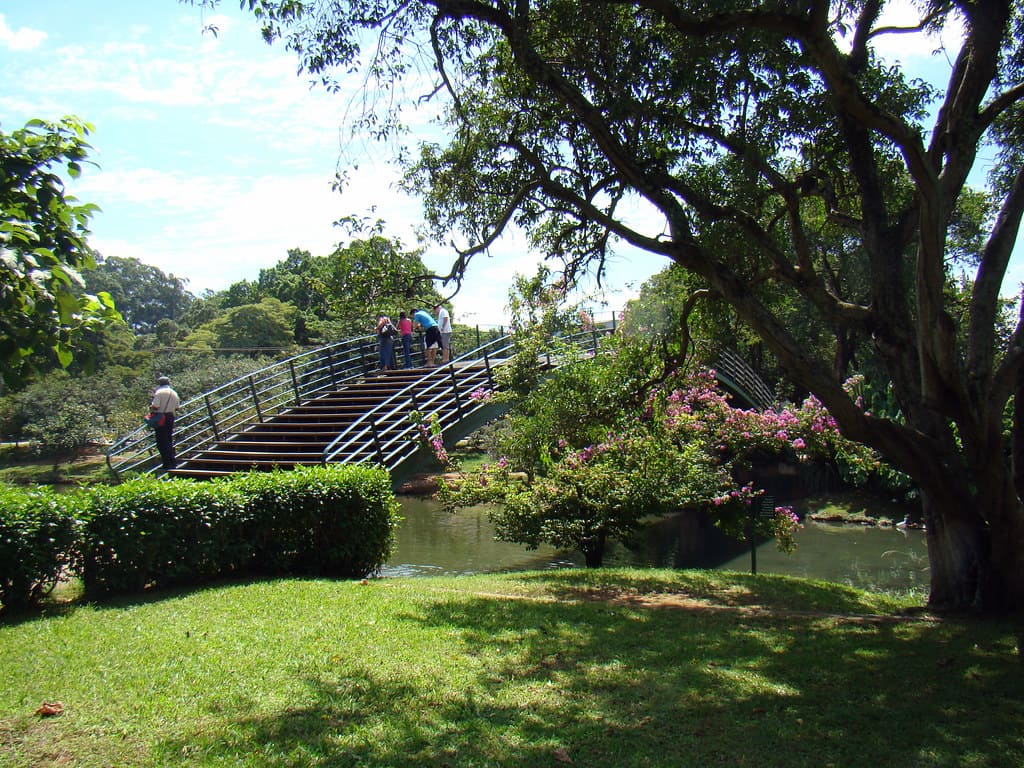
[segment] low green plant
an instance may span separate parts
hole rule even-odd
[[[292,471],[241,475],[231,483],[243,499],[244,513],[243,537],[253,545],[253,567],[260,572],[313,575],[362,576],[381,568],[391,550],[398,521],[398,503],[394,496],[389,475],[383,469],[358,466],[301,467]]]
[[[131,594],[150,588],[200,584],[216,578],[248,574],[292,574],[361,577],[376,571],[388,559],[399,517],[388,474],[378,467],[303,467],[290,472],[250,473],[212,482],[161,480],[145,475],[116,486],[95,486],[60,495],[44,487],[27,491],[0,485],[0,603],[6,610],[36,605],[62,577],[80,576],[87,595]]]
[[[240,535],[240,522],[244,514],[243,499],[229,482],[198,483],[184,480],[164,481],[145,475],[116,486],[99,486],[82,493],[81,497],[86,511],[82,535],[83,566],[82,575],[87,593],[91,595],[137,592],[152,586],[165,587],[199,582],[216,576],[242,570],[248,559],[248,544]]]
[[[0,603],[5,611],[17,611],[36,606],[77,565],[79,552],[76,546],[80,524],[73,514],[73,505],[68,498],[43,487],[24,490],[0,484]]]

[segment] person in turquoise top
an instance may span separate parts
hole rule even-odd
[[[414,309],[412,313],[414,322],[417,325],[424,331],[424,338],[425,352],[427,367],[434,367],[436,355],[441,343],[440,331],[434,319],[427,311],[420,309]]]

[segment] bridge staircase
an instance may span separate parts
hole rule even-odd
[[[178,465],[168,476],[210,479],[240,471],[286,469],[302,465],[369,461],[394,469],[414,453],[418,446],[419,424],[434,421],[445,431],[488,405],[488,395],[495,387],[494,372],[513,357],[512,337],[497,331],[468,353],[440,367],[377,371],[377,337],[362,337],[315,349],[256,371],[183,403],[175,419],[175,441]],[[107,452],[108,467],[117,478],[162,471],[153,431],[143,425],[117,440]],[[422,361],[422,351],[414,354],[414,364]]]
[[[372,462],[397,464],[395,455],[389,463],[381,448],[381,435],[401,434],[404,441],[414,440],[411,430],[415,425],[410,419],[432,391],[445,390],[444,396],[438,397],[432,410],[442,422],[453,421],[462,405],[470,407],[474,390],[493,385],[484,362],[462,362],[437,369],[412,369],[379,372],[285,409],[270,418],[245,424],[212,446],[188,455],[168,475],[204,479],[252,470],[290,469],[297,466],[326,464],[325,453],[331,445],[330,461],[338,463]],[[341,448],[334,444],[337,439],[362,423],[373,425],[362,440],[346,440]],[[413,450],[417,446],[397,444],[389,447]]]

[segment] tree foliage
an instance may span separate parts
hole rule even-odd
[[[343,4],[305,4],[281,0],[245,0],[260,19],[266,40],[284,39],[306,70],[332,87],[364,61],[373,85],[389,89],[407,72],[434,72],[426,92],[442,105],[448,132],[443,142],[423,144],[407,183],[426,194],[426,221],[438,237],[460,236],[453,278],[514,222],[527,230],[534,246],[563,264],[570,278],[587,268],[601,272],[608,254],[621,243],[663,256],[697,275],[757,334],[797,385],[823,401],[848,436],[880,450],[920,483],[928,530],[932,605],[959,607],[1024,607],[1024,458],[1004,450],[1001,417],[1022,381],[1024,325],[1018,324],[1004,349],[997,333],[1000,291],[1024,209],[1024,38],[1021,6],[1008,0],[916,4],[921,23],[897,30],[881,21],[886,1],[782,1],[542,0],[511,5],[501,0],[357,0]],[[948,302],[951,227],[984,141],[999,153],[992,184],[994,215],[981,241],[966,315],[954,316]],[[869,339],[899,406],[900,420],[859,409],[836,372],[836,350],[807,347],[792,322],[812,316],[837,332]],[[958,41],[945,54],[953,67],[944,91],[914,79],[878,54],[880,42],[960,29]],[[376,98],[356,126],[389,137],[401,126],[397,99]],[[801,309],[793,315],[776,311],[778,301]],[[1017,425],[1014,446],[1024,447],[1024,426]],[[854,282],[841,279],[852,270],[865,270]]]
[[[93,293],[105,292],[111,296],[128,325],[139,333],[154,332],[162,320],[180,321],[196,298],[186,290],[187,280],[167,274],[155,267],[141,262],[138,259],[110,256],[101,259],[95,268],[84,272],[87,290]]]
[[[397,317],[399,311],[416,306],[431,306],[442,298],[424,277],[429,272],[421,259],[421,251],[403,251],[400,241],[374,236],[367,239],[357,239],[324,256],[314,256],[303,249],[290,249],[286,258],[273,267],[261,270],[257,279],[233,284],[221,296],[221,306],[227,308],[259,303],[263,299],[271,298],[295,307],[306,333],[317,338],[336,338],[371,333],[379,311]]]
[[[193,346],[202,347],[209,343],[214,348],[252,355],[278,354],[293,349],[295,345],[294,330],[296,311],[295,307],[273,298],[266,298],[257,303],[234,307],[198,329],[181,343],[187,347]]]
[[[34,120],[8,134],[0,130],[0,374],[8,384],[17,383],[52,352],[60,366],[68,366],[76,354],[88,364],[93,351],[83,340],[83,332],[119,316],[108,293],[94,295],[85,294],[81,271],[95,266],[95,259],[87,241],[89,220],[97,206],[80,203],[66,191],[65,178],[78,178],[90,148],[85,140],[91,126],[73,117],[66,117],[57,122]]]
[[[542,543],[582,552],[588,566],[600,566],[608,540],[628,538],[647,517],[687,508],[708,510],[717,526],[737,538],[750,534],[753,526],[759,533],[777,535],[783,548],[792,548],[793,515],[789,508],[770,509],[763,519],[759,514],[764,490],[752,481],[755,462],[818,458],[855,460],[869,467],[877,462],[870,452],[841,438],[833,421],[814,398],[799,407],[762,412],[735,408],[718,388],[712,371],[674,369],[652,376],[663,364],[649,338],[619,336],[606,340],[603,353],[567,361],[524,397],[517,398],[496,439],[499,461],[442,486],[440,496],[445,506],[459,507],[484,501],[501,503],[490,513],[499,537],[535,547]],[[559,348],[562,357],[572,350]],[[435,441],[432,450],[444,451]]]

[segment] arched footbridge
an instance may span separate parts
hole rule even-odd
[[[312,350],[259,370],[183,403],[176,418],[175,437],[178,465],[168,476],[207,479],[250,470],[289,469],[299,465],[372,462],[394,471],[419,451],[417,422],[410,418],[415,411],[426,422],[435,417],[445,436],[480,423],[491,405],[486,394],[495,388],[495,372],[513,358],[513,337],[496,333],[477,348],[438,367],[378,372],[376,336],[360,337]],[[117,440],[107,452],[108,467],[117,476],[162,471],[153,431],[142,426]],[[718,379],[747,405],[764,409],[773,402],[772,392],[738,355],[722,355],[716,368]],[[586,353],[597,351],[601,336],[615,330],[598,328],[564,338]],[[541,363],[552,368],[559,364],[558,352],[548,354]]]

